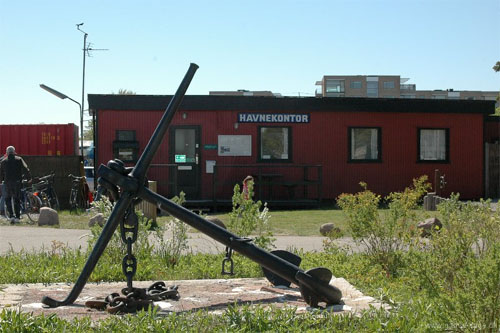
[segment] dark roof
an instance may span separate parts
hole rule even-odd
[[[492,114],[495,110],[495,101],[459,100],[376,98],[356,98],[334,97],[327,98],[273,97],[236,96],[193,95],[186,95],[179,110],[216,111],[249,111],[288,112],[335,111],[384,112],[422,112],[445,113],[475,113]],[[99,110],[142,110],[146,111],[155,110],[165,110],[172,97],[171,95],[111,95],[89,94],[88,99],[89,107],[92,111]]]

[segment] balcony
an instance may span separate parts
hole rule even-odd
[[[415,92],[416,89],[416,85],[414,84],[401,84],[400,86],[400,90],[406,92]]]

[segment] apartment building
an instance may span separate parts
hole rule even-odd
[[[209,95],[214,96],[250,96],[269,97],[281,97],[283,96],[279,93],[274,93],[271,91],[253,91],[242,89],[238,89],[240,90],[232,91],[209,91]]]
[[[496,100],[499,91],[459,91],[451,89],[443,90],[417,90],[415,84],[408,84],[409,78],[402,78],[398,75],[363,75],[349,76],[329,75],[323,77],[321,81],[316,81],[316,97],[362,97],[385,98],[411,98],[434,99],[456,99],[479,100]]]

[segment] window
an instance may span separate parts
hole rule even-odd
[[[123,162],[134,163],[137,161],[138,156],[139,144],[136,140],[136,134],[135,130],[116,130],[116,139],[113,143],[113,153],[114,157],[123,161]]]
[[[381,128],[367,128],[357,127],[359,128],[350,127],[348,131],[349,135],[348,142],[349,140],[349,162],[381,162]]]
[[[350,88],[353,89],[361,89],[362,87],[362,82],[360,81],[354,81],[350,82]]]
[[[327,79],[326,82],[326,93],[343,93],[344,91],[344,80],[333,80]]]
[[[367,97],[378,97],[378,77],[367,77]]]
[[[384,89],[394,89],[395,87],[394,81],[386,81],[382,83],[384,84],[383,85]]]
[[[423,162],[427,161],[438,162],[449,162],[449,129],[418,129],[418,161]]]
[[[258,160],[261,162],[289,162],[292,160],[291,155],[291,127],[259,127],[259,134],[258,138],[259,142],[259,151]]]

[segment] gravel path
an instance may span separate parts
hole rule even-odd
[[[47,228],[32,226],[20,226],[0,225],[0,254],[4,254],[11,249],[17,252],[23,249],[30,251],[37,251],[41,249],[49,250],[58,244],[62,243],[71,248],[87,248],[87,240],[90,234],[89,230]],[[275,245],[277,249],[302,249],[305,251],[321,251],[323,248],[323,241],[326,237],[308,236],[276,236]],[[189,233],[189,246],[193,252],[212,253],[219,253],[224,251],[225,247],[224,245],[201,233]],[[341,246],[346,245],[352,248],[356,251],[358,250],[350,238],[343,238],[336,241]]]

